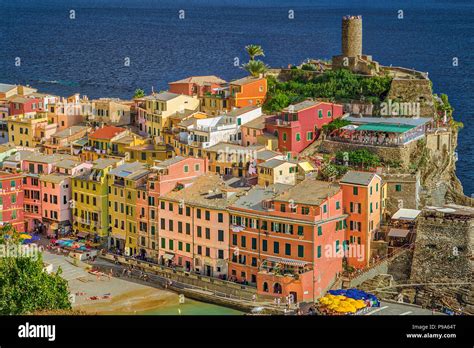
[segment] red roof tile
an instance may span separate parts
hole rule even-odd
[[[106,126],[104,127],[99,129],[89,135],[89,138],[102,139],[111,139],[117,135],[127,130],[124,128],[112,126]]]

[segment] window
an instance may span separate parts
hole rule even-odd
[[[222,230],[218,230],[218,241],[223,242],[224,240],[224,231]]]
[[[376,183],[376,192],[380,191],[379,190],[379,185],[380,184]]]
[[[241,236],[241,246],[245,248],[246,246],[246,238],[245,236]]]
[[[396,186],[395,184],[395,188],[396,192],[401,192],[402,190],[402,185],[401,184],[397,184]]]
[[[205,220],[209,221],[210,219],[210,211],[207,211],[206,209],[205,214]]]
[[[373,188],[371,185],[370,187],[370,194],[371,196],[373,192]]]
[[[224,251],[222,250],[218,250],[218,259],[224,259]]]
[[[275,254],[279,254],[279,242],[274,242],[273,245],[274,252]]]
[[[197,237],[201,238],[202,236],[202,228],[201,226],[197,226]]]
[[[317,232],[319,237],[320,236],[322,235],[322,226],[318,226]]]
[[[327,112],[328,119],[329,118],[333,117],[332,116],[332,114],[330,110]]]
[[[200,165],[199,164],[195,164],[194,169],[196,170],[194,171],[199,171],[200,169]]]
[[[173,231],[174,227],[173,219],[172,221],[170,218],[169,223],[169,231]]]
[[[165,238],[161,238],[161,248],[165,248]]]
[[[197,246],[197,254],[201,255],[202,253],[202,246]]]
[[[257,248],[257,240],[256,238],[252,238],[252,250],[256,250]]]
[[[221,223],[223,222],[223,213],[218,213],[218,222]]]
[[[358,195],[358,187],[353,187],[353,195]]]
[[[298,245],[298,257],[303,258],[304,256],[304,246],[302,245]]]
[[[301,140],[301,136],[300,133],[296,133],[296,141],[300,142],[299,141]]]
[[[285,255],[290,256],[291,254],[291,244],[287,243],[285,245]]]
[[[186,207],[186,216],[188,216],[188,218],[191,214],[191,212],[190,207]]]
[[[323,213],[327,213],[327,205],[325,205],[327,204],[323,205]]]
[[[178,243],[178,250],[181,250],[182,252],[183,248],[183,243],[184,242],[180,241]]]
[[[338,201],[336,201],[336,209],[339,210],[340,208],[340,202]]]
[[[169,203],[169,211],[173,211],[173,204],[171,203]]]
[[[285,141],[287,140],[287,136],[285,132],[283,132],[282,135],[282,140]]]
[[[306,139],[306,140],[311,141],[313,137],[313,132],[309,131],[311,132],[307,132]]]
[[[321,258],[322,252],[322,248],[323,247],[319,246],[317,248],[317,257],[320,258]]]
[[[205,235],[206,239],[210,239],[210,228],[206,228],[205,231]]]
[[[262,240],[262,251],[267,251],[268,247],[267,240]]]
[[[318,110],[318,116],[319,118],[323,118],[323,114],[322,110]]]
[[[201,209],[197,209],[197,218],[200,219],[201,219]]]
[[[373,203],[370,203],[370,213],[373,213]]]
[[[298,226],[298,233],[297,231],[298,235],[302,236],[303,234],[304,236],[304,230],[303,226]]]
[[[184,172],[187,173],[189,172],[189,167],[190,166],[186,165],[184,167]]]
[[[237,236],[238,235],[234,234],[232,236],[232,243],[233,245],[237,245]]]
[[[178,233],[182,233],[183,231],[183,226],[181,221],[178,221]]]
[[[190,252],[190,244],[188,243],[186,243],[186,252]]]

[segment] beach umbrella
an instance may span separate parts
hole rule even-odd
[[[22,234],[21,233],[20,238],[25,240],[26,239],[31,239],[32,237],[31,235],[27,234]]]

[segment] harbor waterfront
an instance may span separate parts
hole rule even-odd
[[[464,127],[447,94],[437,93],[428,71],[383,63],[369,50],[373,28],[360,13],[340,16],[340,47],[330,59],[315,57],[278,67],[267,64],[276,54],[251,41],[241,48],[248,60],[234,59],[239,72],[228,79],[215,64],[210,75],[185,75],[179,70],[169,79],[167,90],[137,88],[124,99],[107,96],[91,99],[80,88],[71,95],[55,95],[29,84],[0,82],[0,246],[44,251],[44,259],[10,255],[0,259],[1,314],[30,314],[49,309],[101,315],[130,314],[313,315],[332,316],[436,312],[454,315],[474,314],[474,296],[472,252],[474,243],[474,197],[467,196],[457,175],[458,147]],[[126,57],[124,69],[130,67],[130,57]]]

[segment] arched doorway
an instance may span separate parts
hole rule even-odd
[[[282,287],[280,283],[275,283],[273,287],[273,292],[277,294],[281,294],[282,292]]]
[[[269,291],[268,284],[269,283],[265,282],[263,284],[263,290],[264,292],[268,292]]]

